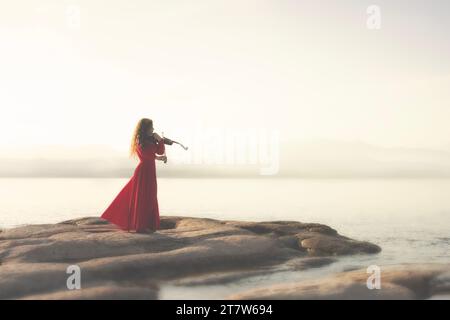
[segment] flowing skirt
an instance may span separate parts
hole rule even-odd
[[[137,232],[143,232],[148,229],[153,230],[159,229],[160,225],[160,220],[158,203],[157,198],[157,186],[155,165],[154,160],[140,162],[136,168],[133,175],[102,215],[101,217],[113,223],[122,229],[127,231],[134,230]]]

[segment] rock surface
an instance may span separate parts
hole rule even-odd
[[[407,265],[380,266],[380,289],[369,290],[367,284],[368,277],[373,274],[364,269],[345,272],[322,278],[294,283],[277,285],[254,289],[227,297],[227,299],[273,299],[277,300],[310,299],[355,299],[366,300],[411,299],[448,298],[450,293],[450,264],[411,264]]]
[[[0,299],[113,299],[117,298],[146,299],[157,299],[159,284],[169,281],[181,284],[210,283],[223,283],[258,274],[278,271],[275,267],[283,263],[294,270],[316,267],[335,262],[335,258],[329,256],[376,253],[381,250],[378,246],[367,242],[356,241],[340,235],[333,229],[324,225],[292,221],[246,222],[172,216],[161,216],[161,229],[154,233],[142,234],[124,232],[102,219],[89,217],[55,224],[31,225],[4,230],[0,234]],[[81,290],[68,290],[66,283],[71,274],[66,272],[69,265],[78,265],[81,271]]]

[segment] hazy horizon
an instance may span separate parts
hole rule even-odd
[[[400,178],[404,177],[421,178],[450,178],[450,149],[389,148],[372,145],[357,141],[347,142],[328,140],[281,143],[273,149],[273,155],[265,157],[266,162],[250,162],[251,154],[245,153],[239,160],[237,156],[238,148],[232,151],[229,163],[223,156],[221,163],[219,158],[210,159],[207,153],[196,155],[196,148],[191,148],[186,151],[177,146],[166,146],[166,153],[168,157],[168,164],[157,162],[159,177],[250,177],[265,176],[259,171],[266,167],[277,168],[268,177],[331,178]],[[76,147],[52,145],[48,146],[38,146],[16,153],[9,154],[5,148],[0,155],[0,177],[129,177],[138,163],[137,159],[130,158],[127,152],[117,150],[109,146],[93,145]]]

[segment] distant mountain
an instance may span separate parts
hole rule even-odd
[[[450,150],[440,150],[405,148],[394,148],[374,146],[363,142],[343,142],[328,140],[322,140],[311,142],[290,144],[284,146],[281,167],[286,169],[282,172],[287,175],[307,177],[421,177],[450,177]]]
[[[344,142],[328,140],[306,142],[294,142],[282,144],[277,155],[278,173],[267,177],[331,178],[384,178],[390,177],[413,178],[450,178],[450,148],[441,150],[379,147],[362,142]],[[138,161],[128,158],[127,153],[118,151],[106,146],[66,147],[50,146],[21,150],[0,150],[0,177],[131,177]],[[260,177],[261,169],[266,166],[259,164],[244,164],[238,165],[189,163],[176,160],[186,156],[185,151],[176,149],[168,149],[169,164],[165,165],[161,162],[157,162],[158,177]]]

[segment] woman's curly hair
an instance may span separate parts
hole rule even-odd
[[[150,119],[146,118],[142,118],[138,123],[135,128],[132,139],[131,143],[130,152],[130,157],[136,157],[137,153],[137,150],[138,146],[144,147],[145,142],[149,139],[149,137],[147,133],[148,129],[148,128],[153,127],[153,121]]]

